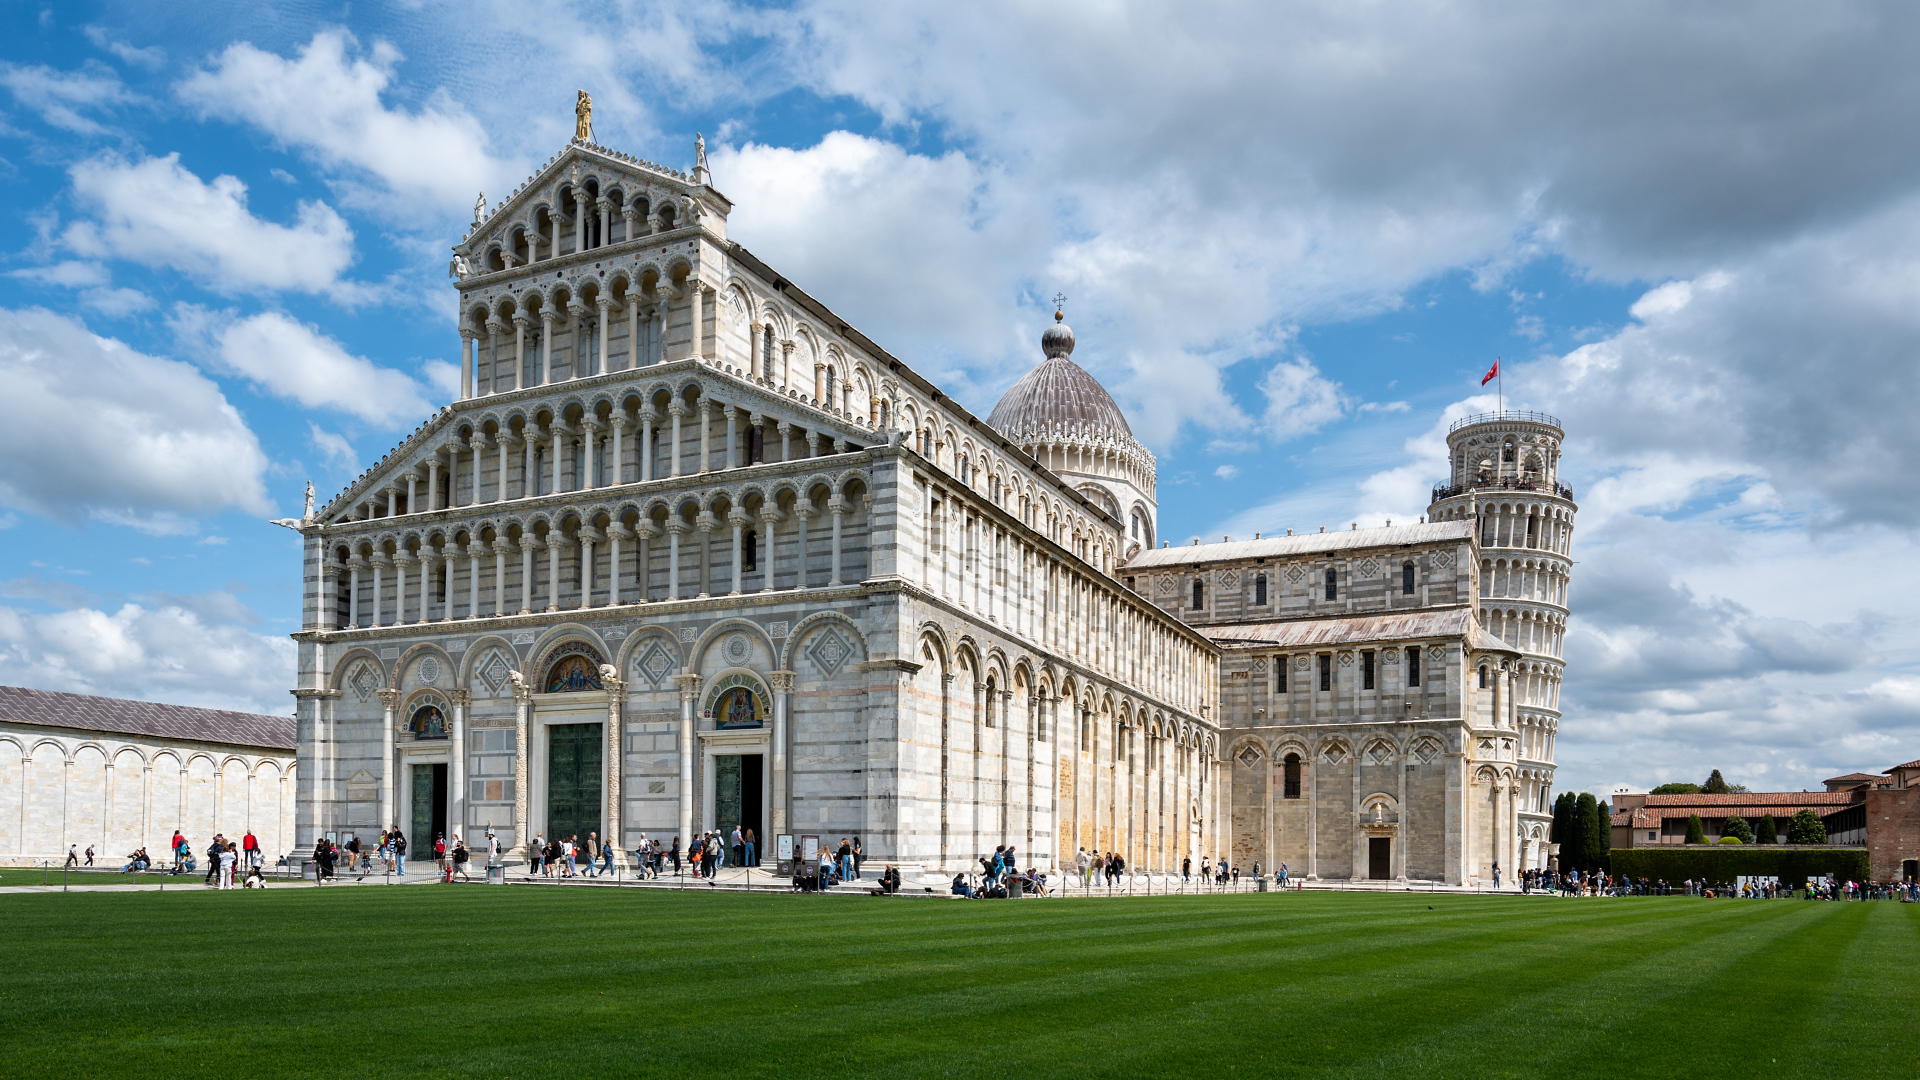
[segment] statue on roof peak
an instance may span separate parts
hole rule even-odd
[[[592,141],[592,125],[591,118],[592,104],[590,96],[586,90],[582,89],[577,91],[576,109],[576,128],[575,139],[582,141]]]

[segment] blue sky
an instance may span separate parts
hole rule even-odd
[[[295,512],[308,477],[326,498],[446,399],[457,346],[444,262],[480,190],[495,202],[571,134],[573,90],[593,92],[599,141],[681,168],[704,131],[718,187],[736,202],[730,233],[981,414],[1033,362],[1052,294],[1065,292],[1082,362],[1110,387],[1160,461],[1162,536],[1208,536],[1415,518],[1444,467],[1438,448],[1449,418],[1492,405],[1477,380],[1495,355],[1507,358],[1507,403],[1563,416],[1581,509],[1561,753],[1563,787],[1726,775],[1775,789],[1920,757],[1916,430],[1906,414],[1920,384],[1920,155],[1915,16],[1900,6],[1756,6],[1724,16],[1683,5],[1618,11],[1545,3],[1523,13],[1436,2],[1385,18],[1359,5],[738,5],[711,3],[541,11],[497,4],[17,4],[0,8],[0,374],[11,388],[0,408],[0,681],[58,689],[283,712],[296,614],[294,537],[264,520]]]

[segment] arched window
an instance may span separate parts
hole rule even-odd
[[[1479,667],[1478,672],[1478,688],[1483,689],[1487,688],[1488,684],[1488,669],[1485,665]]]
[[[1509,440],[1504,444],[1502,452],[1502,463],[1513,463],[1516,459],[1516,451],[1514,443]]]
[[[890,425],[890,408],[888,400],[882,399],[879,404],[879,427],[883,430],[889,429]]]
[[[1416,687],[1420,685],[1421,671],[1421,648],[1417,647],[1406,647],[1406,659],[1407,667],[1406,684],[1410,687]]]
[[[1283,798],[1296,800],[1301,798],[1301,757],[1296,753],[1288,753],[1283,760]]]
[[[757,567],[757,534],[755,530],[744,530],[742,537],[742,571],[754,571]]]
[[[1337,599],[1337,573],[1335,569],[1330,568],[1325,571],[1324,580],[1324,595],[1326,600],[1332,601]]]
[[[1273,689],[1275,693],[1284,693],[1288,691],[1287,672],[1287,656],[1275,656],[1274,661],[1274,682]]]
[[[1262,574],[1257,576],[1255,582],[1255,606],[1265,606],[1268,602],[1268,584],[1266,576]]]
[[[1403,562],[1402,573],[1402,589],[1403,595],[1413,595],[1415,591],[1415,569],[1412,561]]]
[[[1196,577],[1192,584],[1192,594],[1191,609],[1198,610],[1204,607],[1204,582]]]

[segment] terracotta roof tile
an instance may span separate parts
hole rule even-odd
[[[0,685],[0,720],[39,726],[70,728],[202,742],[227,743],[292,751],[296,747],[297,721],[292,715],[276,716],[55,692]]]

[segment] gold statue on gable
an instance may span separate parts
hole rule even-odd
[[[575,139],[583,141],[592,141],[592,124],[591,120],[592,102],[590,96],[586,90],[582,89],[577,91],[576,112],[576,128]]]

